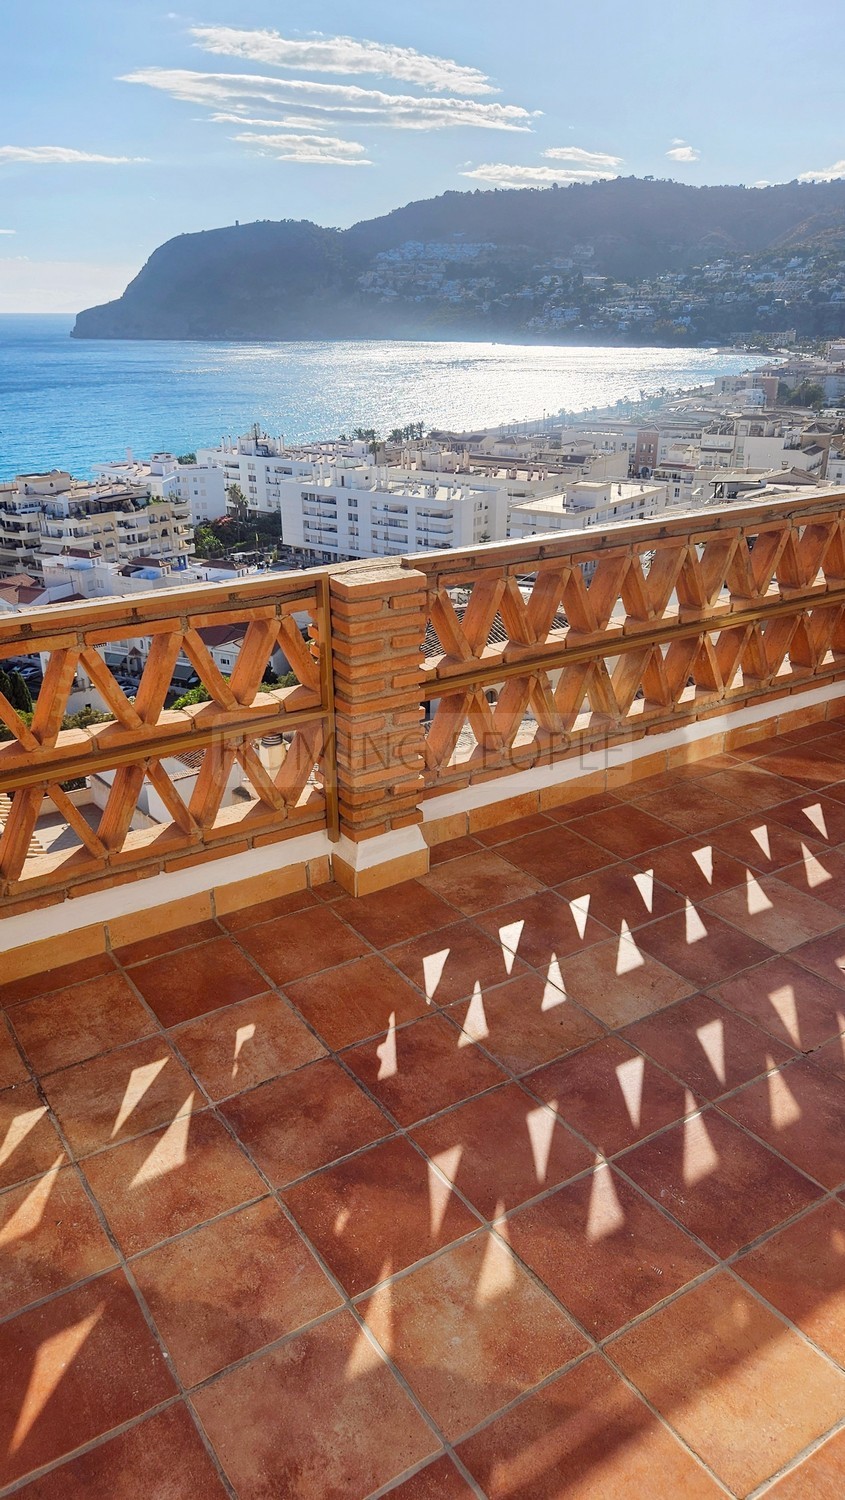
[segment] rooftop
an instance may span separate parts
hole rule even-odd
[[[0,1412],[0,1494],[115,1500],[116,1496],[249,1497],[540,1500],[694,1500],[769,1495],[778,1500],[841,1495],[845,1466],[845,718],[832,718],[696,762],[434,847],[428,875],[358,899],[327,883],[0,986]]]

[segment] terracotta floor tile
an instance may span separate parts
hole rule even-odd
[[[65,1159],[64,1147],[49,1117],[48,1110],[32,1084],[23,1084],[0,1093],[0,1188],[8,1187],[44,1173]]]
[[[677,840],[686,835],[700,835],[737,816],[739,809],[736,802],[710,789],[714,778],[708,777],[678,785],[669,790],[659,791],[639,802],[638,807],[644,815],[659,817],[670,830],[661,841],[654,839],[651,846],[667,842],[674,835]],[[631,857],[641,852],[632,850]]]
[[[715,841],[721,829],[713,832],[681,840],[675,844],[651,851],[648,855],[634,862],[639,870],[650,875],[658,882],[677,892],[682,899],[696,904],[721,891],[746,880],[746,865],[722,852]]]
[[[712,986],[746,968],[762,962],[771,955],[770,947],[723,921],[707,907],[690,905],[683,910],[637,930],[636,941],[641,949],[700,989]]]
[[[748,871],[746,886],[738,886],[708,900],[702,910],[714,912],[755,939],[780,952],[785,952],[799,944],[829,931],[842,922],[841,914],[823,902],[772,876],[756,875]]]
[[[845,1081],[845,1030],[844,1032],[811,1053],[811,1061],[818,1067],[828,1069]]]
[[[820,1045],[845,1029],[845,998],[841,990],[794,961],[792,955],[788,958],[775,958],[715,987],[712,991],[723,1003],[763,1028],[772,1036],[798,1050],[807,1051]],[[806,954],[807,949],[798,949],[798,955]],[[814,950],[819,946],[815,943],[808,946]],[[845,987],[845,971],[841,981]]]
[[[291,1071],[325,1054],[325,1049],[286,1002],[275,994],[268,993],[223,1009],[174,1029],[172,1039],[212,1099],[220,1099]]]
[[[175,1394],[174,1383],[123,1273],[117,1270],[0,1324],[0,1473],[0,1483],[5,1484],[57,1458]]]
[[[591,841],[588,834],[594,820],[590,817],[571,824],[556,824],[546,830],[529,835],[506,846],[506,857],[516,866],[545,885],[554,885],[592,872],[613,862],[614,855],[604,847]],[[614,811],[596,817],[618,818]],[[503,896],[496,904],[503,904],[509,897]]]
[[[388,1030],[387,1034],[344,1053],[344,1061],[401,1124],[408,1125],[503,1081],[502,1070],[484,1055],[465,1032],[460,1031],[440,1014],[435,1014],[406,1026]]]
[[[110,954],[102,953],[85,959],[52,968],[30,976],[0,984],[0,1008],[8,1008],[54,991],[63,990],[79,983],[116,972],[115,963]]]
[[[769,817],[775,821],[822,846],[836,846],[845,842],[845,807],[841,800],[835,799],[821,791],[807,791],[791,801],[782,803],[770,811]]]
[[[324,1059],[226,1102],[221,1109],[254,1159],[275,1185],[280,1186],[392,1133],[395,1127],[333,1059]]]
[[[845,1378],[729,1276],[721,1274],[685,1294],[615,1340],[608,1351],[633,1383],[736,1494],[746,1495],[845,1415]]]
[[[459,1447],[458,1454],[490,1500],[719,1500],[725,1493],[599,1355],[590,1357],[496,1420]]]
[[[576,831],[619,858],[626,859],[642,856],[651,849],[673,841],[679,836],[674,827],[668,825],[663,816],[656,816],[654,810],[643,805],[628,805],[589,815],[571,825]],[[662,804],[668,808],[670,800],[660,793]],[[584,874],[585,870],[573,870],[572,875]],[[568,876],[560,875],[559,880],[565,880]]]
[[[608,1166],[599,1166],[595,1171],[508,1218],[506,1233],[513,1250],[595,1339],[603,1339],[713,1266],[712,1259]]]
[[[270,1496],[341,1500],[366,1496],[440,1448],[440,1443],[420,1417],[386,1365],[372,1349],[350,1314],[343,1312],[221,1378],[194,1395],[194,1405],[240,1500],[269,1500]]]
[[[541,889],[540,882],[510,862],[518,845],[510,845],[507,861],[494,851],[483,851],[440,865],[423,878],[422,882],[429,892],[442,898],[467,916],[534,893]],[[545,838],[547,834],[529,836]]]
[[[536,973],[529,972],[453,1006],[451,1011],[464,1030],[514,1073],[521,1073],[561,1056],[605,1034],[599,1022],[568,997],[556,983]]]
[[[818,1195],[818,1190],[802,1175],[712,1109],[687,1117],[667,1132],[641,1144],[619,1159],[620,1168],[720,1257],[729,1256],[810,1204]]]
[[[582,951],[608,937],[608,930],[591,916],[583,903],[572,903],[550,889],[483,913],[477,919],[479,926],[499,942],[501,948],[516,954],[529,965],[547,971],[552,960]]]
[[[653,958],[641,948],[640,941],[644,928],[633,934],[622,934],[592,947],[583,954],[564,959],[560,967],[567,994],[610,1027],[622,1026],[687,995],[697,986]]]
[[[340,883],[335,880],[329,880],[313,887],[311,893],[319,902],[333,904],[339,901],[345,901],[349,899],[349,894]]]
[[[368,951],[365,945],[335,913],[332,907],[320,906],[271,920],[240,934],[240,942],[275,984],[284,984],[361,956]]]
[[[133,1273],[184,1385],[191,1386],[338,1306],[342,1300],[299,1235],[270,1198],[205,1226],[133,1261]]]
[[[473,1500],[474,1493],[447,1455],[445,1455],[419,1471],[409,1479],[390,1490],[391,1500]]]
[[[845,925],[840,925],[831,933],[812,940],[793,950],[790,956],[805,969],[809,969],[830,985],[840,990],[845,989]]]
[[[728,816],[731,804],[735,805],[740,813],[763,810],[794,797],[798,789],[797,784],[784,777],[764,770],[756,765],[747,766],[735,765],[730,769],[718,772],[706,781],[708,790],[723,800]]]
[[[514,1084],[505,1085],[417,1128],[412,1133],[419,1146],[486,1219],[494,1218],[592,1165],[593,1153],[561,1123],[551,1110],[538,1104]]]
[[[177,1118],[165,1131],[155,1132],[85,1159],[83,1170],[125,1255],[134,1254],[266,1192],[263,1182],[218,1121],[208,1113]]]
[[[0,1091],[12,1086],[25,1082],[29,1079],[29,1072],[10,1033],[5,1024],[4,1019],[0,1016]]]
[[[477,1228],[479,1222],[405,1139],[394,1138],[315,1174],[286,1191],[285,1200],[300,1225],[349,1294],[354,1296]]]
[[[608,1037],[525,1077],[525,1085],[606,1155],[611,1155],[675,1121],[695,1107],[695,1101],[684,1086],[659,1067],[645,1059],[619,1037]]]
[[[712,833],[713,842],[725,854],[740,862],[746,871],[753,870],[765,874],[777,873],[781,879],[785,878],[785,868],[805,859],[812,861],[814,856],[826,858],[825,846],[821,842],[784,825],[776,820],[777,807],[765,812],[752,813],[714,829]],[[808,889],[806,881],[803,888]]]
[[[474,836],[479,845],[487,848],[506,843],[551,826],[553,820],[544,814],[538,812],[477,832]]]
[[[455,913],[451,906],[441,899],[434,882],[429,889],[429,876],[420,881],[413,880],[345,903],[343,907],[344,919],[372,946],[380,949],[426,934],[432,933],[455,921]]]
[[[732,1117],[761,1137],[802,1170],[829,1189],[845,1184],[845,1092],[839,1079],[827,1069],[817,1067],[810,1061],[801,1060],[749,1085],[723,1103],[723,1107]]]
[[[620,808],[620,794],[604,793],[597,793],[579,798],[547,810],[546,816],[555,822],[570,823],[586,816]]]
[[[155,1023],[133,992],[125,977],[115,973],[79,984],[66,991],[61,991],[28,1001],[9,1013],[17,1037],[35,1071],[42,1075],[137,1040],[155,1030]]]
[[[632,864],[620,863],[558,886],[558,893],[570,902],[575,910],[587,913],[615,933],[620,933],[624,921],[630,930],[678,910],[684,903],[677,892],[655,880],[652,874],[640,870]]]
[[[405,980],[388,962],[375,954],[288,985],[286,992],[292,1002],[332,1048],[336,1050],[383,1032],[390,1024],[398,1024],[425,1015],[429,1008],[419,990]]]
[[[736,1272],[839,1363],[845,1362],[845,1205],[835,1200],[828,1200],[792,1225],[774,1235],[735,1263]]]
[[[79,1157],[172,1121],[177,1117],[202,1107],[204,1101],[165,1037],[158,1035],[55,1073],[45,1080],[44,1091],[73,1152]]]
[[[272,919],[305,910],[318,905],[316,897],[311,891],[304,889],[241,908],[219,918],[220,924],[231,933],[237,933]]]
[[[845,1431],[841,1430],[815,1450],[801,1463],[773,1485],[765,1494],[773,1500],[839,1500],[845,1490]]]
[[[184,927],[157,933],[133,943],[121,946],[113,951],[119,963],[125,967],[155,957],[172,953],[180,950],[220,936],[220,929],[216,921],[208,919]]]
[[[181,1402],[173,1405],[26,1486],[17,1493],[26,1500],[138,1500],[139,1495],[154,1500],[223,1500],[226,1492],[187,1409]]]
[[[818,745],[806,744],[790,746],[760,758],[757,763],[761,768],[810,788],[822,787],[842,779],[842,759],[823,742]]]
[[[195,947],[152,959],[132,968],[131,979],[164,1027],[169,1027],[257,994],[266,989],[266,981],[229,938],[220,937]]]
[[[808,840],[800,840],[796,834],[796,841],[801,847],[794,862],[778,872],[781,880],[831,906],[839,912],[845,911],[845,854],[839,849],[821,848]]]
[[[448,1005],[462,997],[472,995],[477,985],[485,992],[489,987],[500,984],[511,975],[528,973],[526,967],[474,922],[464,921],[390,949],[389,961],[422,990],[428,1000],[440,1006]]]
[[[431,847],[429,856],[430,868],[434,868],[438,865],[474,852],[482,847],[474,836],[465,835],[441,843]]]
[[[701,1098],[712,1100],[758,1076],[772,1066],[787,1060],[794,1053],[735,1012],[720,1005],[710,997],[699,995],[667,1008],[625,1029],[623,1037],[685,1083]]]
[[[0,1194],[0,1316],[4,1316],[68,1285],[116,1265],[117,1259],[73,1167],[61,1169],[57,1166],[41,1178]]]
[[[484,1231],[376,1292],[358,1307],[370,1327],[385,1339],[394,1362],[424,1406],[450,1440],[490,1416],[586,1349],[586,1341],[567,1317],[489,1233]]]

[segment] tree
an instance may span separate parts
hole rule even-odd
[[[23,714],[31,714],[33,710],[33,701],[27,684],[19,672],[13,670],[10,674],[0,671],[0,692],[6,699],[12,708]]]
[[[236,483],[226,487],[227,505],[233,513],[238,523],[238,534],[239,540],[243,541],[243,532],[248,512],[248,502],[240,486]]]
[[[225,552],[225,547],[213,530],[208,524],[200,524],[195,528],[194,533],[195,552],[198,557],[209,559],[222,556]]]
[[[196,452],[190,452],[177,456],[177,462],[181,465],[190,465],[196,463]]]

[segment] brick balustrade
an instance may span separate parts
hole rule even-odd
[[[542,772],[547,795],[602,752],[628,745],[632,757],[670,733],[688,739],[703,721],[740,713],[765,719],[786,698],[809,715],[825,713],[845,678],[845,494],[729,506],[573,535],[348,565],[29,611],[0,619],[0,659],[39,651],[47,664],[31,724],[0,694],[0,913],[8,918],[131,882],[159,880],[160,903],[170,900],[168,877],[206,865],[208,889],[231,877],[236,854],[254,862],[253,895],[267,884],[270,865],[314,858],[325,875],[333,848],[335,875],[352,890],[376,888],[400,873],[418,873],[428,842],[453,822],[462,798],[485,797],[485,821],[513,815],[513,789]],[[60,727],[80,668],[92,682],[113,718],[80,731]],[[107,666],[101,651],[139,637],[150,643],[138,692],[127,698]],[[179,654],[189,659],[210,700],[177,711],[163,707]],[[242,628],[237,662],[227,679],[216,666],[202,633],[233,624]],[[73,848],[39,848],[38,819],[47,806],[69,826]],[[280,648],[300,680],[294,688],[258,691],[268,660]],[[98,811],[83,811],[66,783],[83,780],[99,789]],[[158,816],[142,815],[152,788]]]

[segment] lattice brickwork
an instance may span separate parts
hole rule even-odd
[[[11,797],[0,835],[0,897],[10,901],[54,886],[88,889],[320,827],[335,820],[334,774],[325,775],[331,695],[325,576],[299,574],[80,605],[57,605],[0,623],[0,663],[16,654],[42,652],[47,665],[30,726],[1,694],[0,717],[9,737],[0,746],[0,791]],[[82,730],[60,728],[80,670],[95,687],[114,719]],[[150,644],[136,694],[127,696],[106,663],[104,652],[139,636]],[[33,835],[47,797],[72,832],[71,848],[40,855]],[[211,700],[177,710],[165,708],[177,661],[187,659]],[[202,633],[235,626],[232,673],[222,674]],[[296,687],[259,691],[269,661],[280,650],[300,681]],[[105,805],[83,812],[61,783],[96,777]]]
[[[432,707],[426,742],[427,787],[438,792],[486,776],[543,763],[624,737],[636,736],[764,697],[782,694],[840,674],[845,664],[845,527],[839,504],[789,500],[610,528],[601,538],[583,535],[409,559],[409,565],[427,574],[429,635],[442,648],[426,661],[424,694]]]

